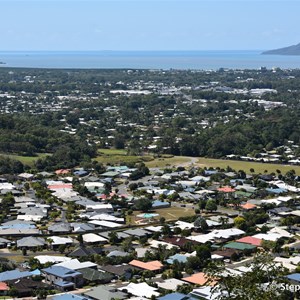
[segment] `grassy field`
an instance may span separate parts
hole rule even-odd
[[[262,173],[262,175],[266,169],[268,173],[272,173],[272,172],[276,173],[276,170],[280,170],[282,174],[284,174],[288,171],[292,169],[294,169],[297,175],[300,175],[300,166],[296,166],[276,164],[262,163],[252,162],[240,161],[226,160],[218,159],[202,158],[198,158],[196,165],[204,167],[218,167],[226,169],[227,165],[234,169],[238,171],[239,170],[243,170],[247,173],[249,173],[251,168],[253,168],[256,174],[257,173]]]
[[[164,217],[166,221],[178,220],[178,218],[183,217],[185,217],[195,215],[194,209],[189,208],[185,207],[186,208],[180,207],[171,207],[167,208],[164,208],[151,211],[151,213],[155,213],[159,214],[158,216],[153,219],[158,222],[161,217]],[[135,225],[137,224],[136,221],[142,219],[136,216],[143,213],[139,211],[134,211],[132,215],[131,216],[127,216],[127,224],[129,223]]]
[[[37,156],[24,156],[12,154],[0,154],[1,156],[8,157],[12,159],[21,161],[22,163],[31,167],[35,164],[34,163],[37,159],[45,157],[50,155],[51,154],[43,153],[38,153]]]
[[[152,168],[156,168],[156,167],[160,168],[170,166],[176,166],[188,164],[191,160],[192,159],[188,157],[174,156],[172,157],[166,157],[156,158],[152,160],[145,163],[147,167]]]

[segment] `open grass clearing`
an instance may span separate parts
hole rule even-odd
[[[6,157],[22,162],[22,163],[31,167],[34,166],[34,163],[37,159],[46,157],[47,156],[52,155],[48,153],[39,153],[35,156],[25,156],[14,154],[7,154],[1,153],[0,155]]]
[[[267,169],[267,173],[272,173],[273,171],[276,175],[276,170],[280,170],[282,174],[284,174],[288,171],[292,169],[294,169],[297,175],[300,175],[300,166],[288,165],[276,164],[266,163],[250,162],[244,161],[224,160],[220,159],[202,158],[198,158],[196,165],[203,167],[212,167],[214,168],[219,167],[225,169],[229,166],[237,171],[239,170],[243,170],[247,173],[250,173],[250,169],[252,168],[254,169],[254,173],[259,173],[263,174]]]
[[[151,211],[150,213],[160,214],[152,219],[156,221],[157,222],[162,217],[164,217],[166,221],[177,220],[181,217],[193,216],[195,213],[194,209],[186,207],[185,208],[181,207],[171,207],[167,208],[164,208]],[[144,213],[140,211],[134,211],[132,215],[131,216],[127,216],[127,224],[137,225],[136,221],[141,219],[142,218],[136,216]],[[148,223],[151,224],[151,222]]]
[[[159,168],[166,167],[171,166],[169,167],[175,166],[179,166],[183,165],[184,166],[190,164],[188,163],[192,163],[192,159],[194,159],[194,158],[182,156],[174,156],[172,157],[164,157],[156,158],[151,161],[149,161],[145,163],[147,167],[152,168]]]

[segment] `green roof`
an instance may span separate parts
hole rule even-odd
[[[251,250],[256,248],[256,246],[251,245],[244,243],[234,242],[230,242],[223,246],[225,248],[227,248],[239,250]]]
[[[111,281],[113,278],[114,277],[110,274],[106,272],[101,272],[97,270],[89,268],[83,268],[85,269],[80,269],[79,272],[83,274],[83,278],[89,281],[102,281],[103,283],[107,283]]]

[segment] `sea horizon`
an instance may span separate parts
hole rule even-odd
[[[262,55],[263,50],[81,50],[69,50],[39,50],[28,51],[24,50],[12,51],[4,50],[0,52],[0,62],[5,63],[0,65],[3,68],[38,68],[61,69],[171,69],[216,70],[221,68],[230,69],[258,69],[262,67],[273,68],[284,68],[282,69],[300,68],[300,56]]]

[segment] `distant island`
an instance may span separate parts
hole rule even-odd
[[[1,62],[0,60],[0,65],[3,64],[7,64],[5,62]]]
[[[273,50],[266,51],[261,54],[266,55],[300,55],[300,42],[299,44],[290,46],[288,47],[281,48]]]

